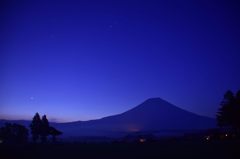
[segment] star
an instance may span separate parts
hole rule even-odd
[[[31,102],[32,101],[36,99],[32,96],[29,98]]]

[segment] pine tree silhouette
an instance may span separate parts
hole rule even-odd
[[[37,142],[39,139],[40,138],[42,143],[43,143],[47,142],[47,138],[50,134],[52,137],[52,139],[55,143],[56,139],[56,136],[58,136],[62,134],[62,132],[54,128],[49,126],[49,122],[46,115],[43,115],[41,120],[39,113],[36,113],[30,125],[31,130],[32,138],[34,142]]]
[[[233,129],[238,136],[240,133],[240,89],[236,94],[236,95],[231,91],[230,90],[225,93],[225,94],[222,102],[218,112],[217,113],[217,120],[218,126],[223,127],[225,127]]]
[[[41,134],[41,125],[42,125],[40,116],[37,112],[34,117],[30,125],[32,137],[32,140],[35,142],[38,140]]]
[[[41,123],[41,140],[42,142],[46,142],[47,141],[47,137],[49,134],[49,123],[47,118],[46,115],[43,115]]]

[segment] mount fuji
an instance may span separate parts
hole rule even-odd
[[[59,129],[63,131],[66,135],[73,136],[110,136],[114,134],[123,134],[137,132],[158,132],[163,134],[167,134],[173,132],[189,132],[193,131],[202,130],[215,127],[216,124],[214,119],[198,115],[182,109],[160,98],[152,98],[147,100],[139,105],[123,113],[116,115],[105,117],[101,119],[86,121],[81,121],[75,122],[56,125]]]
[[[50,124],[63,132],[63,136],[70,137],[78,137],[87,136],[91,137],[98,136],[122,136],[131,133],[141,132],[145,132],[165,134],[176,134],[203,130],[216,127],[216,123],[214,119],[207,117],[198,115],[180,108],[160,98],[150,98],[139,105],[123,113],[94,120],[84,121],[80,121],[65,123],[52,123]],[[31,121],[12,121],[0,120],[0,127],[5,122],[13,122],[17,123],[22,124],[28,127]]]

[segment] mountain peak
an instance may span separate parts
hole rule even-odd
[[[156,98],[150,98],[144,101],[144,103],[147,102],[166,102],[166,101],[158,97],[154,97]]]
[[[157,98],[150,98],[146,100],[141,104],[139,105],[144,106],[142,105],[147,106],[152,106],[157,105],[160,106],[158,105],[165,106],[163,105],[167,105],[171,104],[166,101],[160,98],[156,97]]]
[[[174,105],[173,105],[170,103],[160,98],[150,98],[146,100],[139,105],[123,113],[124,114],[128,113],[129,112],[134,113],[139,112],[137,113],[141,112],[141,115],[144,111],[144,114],[148,112],[148,114],[155,114],[157,112],[164,112],[171,111],[173,109],[181,109],[179,108]]]

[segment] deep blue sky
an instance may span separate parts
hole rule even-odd
[[[137,105],[150,97],[160,97],[182,108],[198,114],[214,117],[224,92],[229,89],[235,91],[240,89],[240,5],[228,0],[224,1],[184,1],[180,0],[172,1],[128,0],[96,1],[37,1],[6,0],[1,2],[0,11],[0,118],[15,119],[30,119],[37,112],[48,114],[48,119],[59,121],[88,120],[123,112]]]

